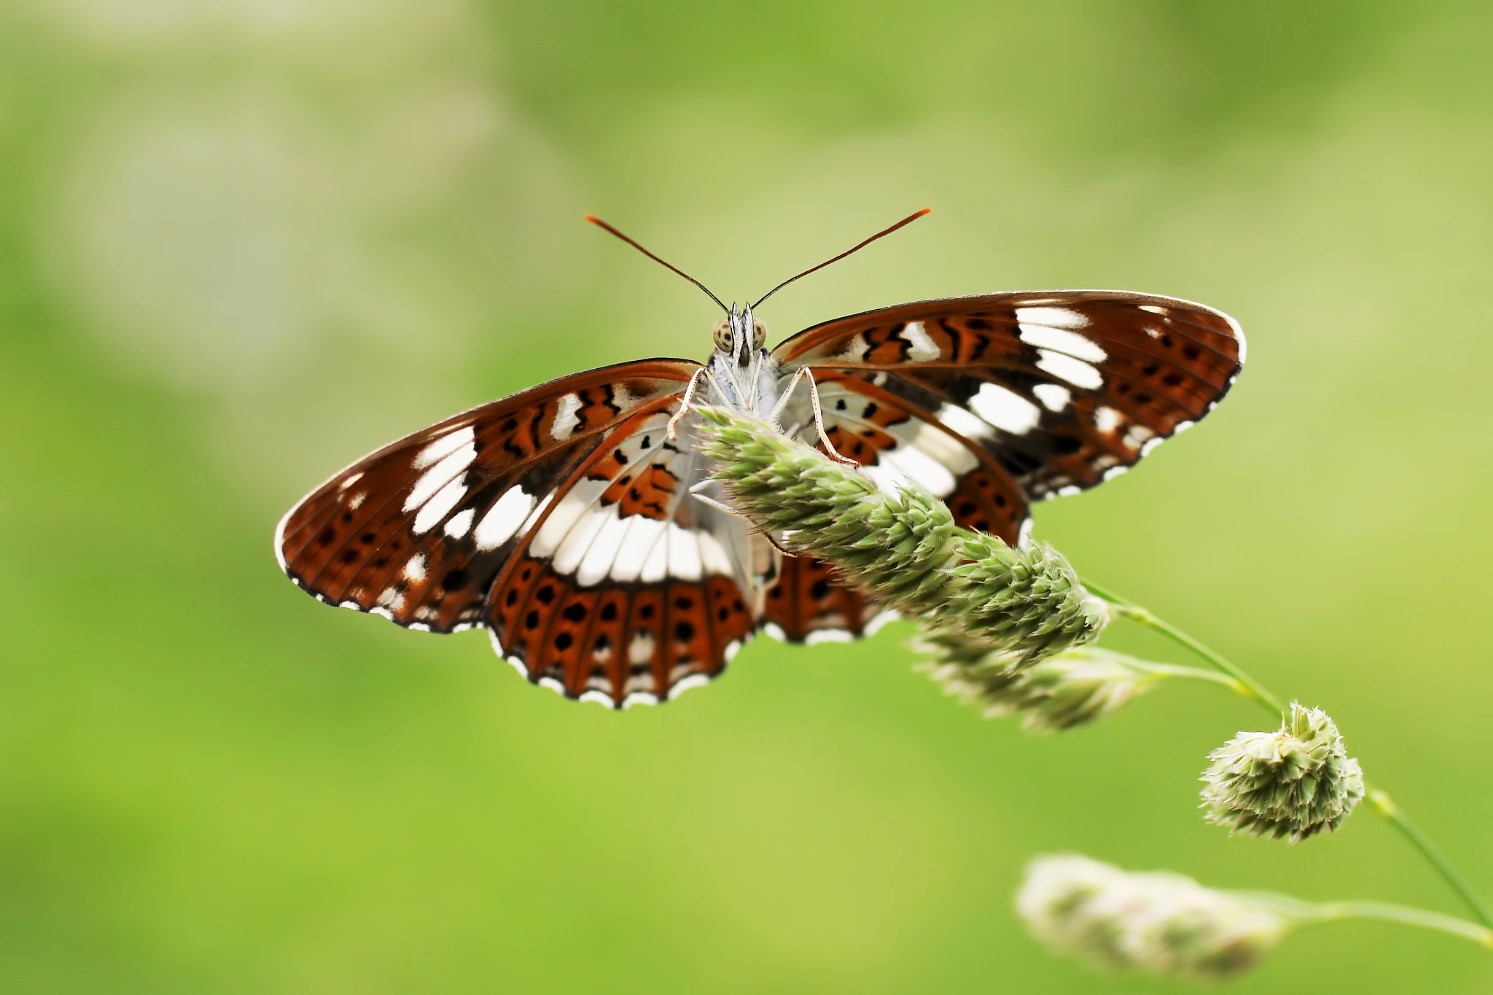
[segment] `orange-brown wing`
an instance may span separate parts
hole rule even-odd
[[[1233,320],[1211,308],[1174,298],[1109,291],[1043,291],[989,295],[906,304],[825,322],[790,338],[774,350],[785,382],[806,365],[820,386],[827,437],[838,451],[857,460],[888,490],[911,478],[945,500],[958,523],[1016,543],[1027,525],[1029,502],[1086,488],[1124,471],[1162,440],[1192,425],[1221,400],[1240,371],[1244,356],[1243,337]],[[765,605],[764,625],[793,639],[862,634],[878,610],[870,596],[846,588],[821,563],[786,564]],[[804,398],[790,405],[786,428],[811,446],[821,442]]]
[[[380,615],[410,628],[447,632],[483,624],[486,597],[497,575],[575,467],[596,456],[613,429],[639,411],[674,406],[698,364],[684,360],[646,360],[581,373],[466,411],[384,447],[341,471],[302,500],[281,520],[274,543],[281,567],[295,583],[323,602]]]
[[[559,486],[557,499],[540,510],[494,582],[485,617],[496,651],[530,680],[568,696],[620,707],[667,700],[718,675],[756,628],[763,576],[770,567],[770,547],[740,520],[698,500],[690,489],[705,478],[705,466],[694,445],[695,417],[684,419],[676,440],[668,439],[667,426],[674,404],[646,405],[615,426]]]
[[[1021,489],[990,452],[937,419],[933,412],[878,385],[868,371],[815,371],[827,440],[843,455],[855,459],[866,473],[884,489],[893,491],[905,480],[914,480],[948,503],[957,524],[998,535],[1008,542],[1016,542],[1028,519],[1028,505]],[[896,616],[868,594],[848,585],[825,564],[811,557],[784,558],[779,577],[768,591],[763,614],[764,629],[773,635],[791,642],[857,638],[875,631],[882,623]],[[825,449],[806,403],[792,406],[784,429],[807,444]]]
[[[761,629],[778,640],[794,643],[802,642],[847,641],[872,634],[883,624],[897,617],[895,612],[877,604],[875,600],[857,588],[848,584],[827,564],[813,556],[783,556],[777,578],[768,589],[763,608]]]
[[[1084,489],[1127,469],[1161,441],[1197,422],[1222,399],[1242,368],[1245,344],[1237,323],[1219,311],[1177,298],[1112,291],[1037,291],[950,299],[901,305],[826,322],[794,336],[773,350],[787,378],[799,367],[856,374],[912,404],[991,454],[1031,501]]]

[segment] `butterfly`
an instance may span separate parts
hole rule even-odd
[[[701,490],[711,470],[697,451],[691,398],[770,418],[791,436],[855,462],[884,490],[915,482],[945,501],[958,525],[1022,542],[1033,501],[1081,491],[1125,471],[1165,439],[1193,425],[1222,399],[1241,370],[1246,348],[1238,324],[1219,311],[1186,300],[1138,293],[1091,290],[1004,292],[903,304],[824,321],[767,350],[765,327],[753,312],[774,292],[920,217],[925,209],[778,286],[751,305],[728,307],[700,283],[599,219],[591,220],[705,291],[727,316],[714,327],[714,350],[705,364],[683,359],[644,359],[577,373],[465,411],[391,443],[334,475],[292,508],[275,531],[277,561],[295,583],[322,602],[379,615],[407,628],[442,633],[485,627],[496,652],[529,680],[571,697],[619,708],[668,700],[717,676],[758,630],[791,643],[870,635],[891,614],[813,558],[788,556]],[[810,392],[789,389],[807,377]]]

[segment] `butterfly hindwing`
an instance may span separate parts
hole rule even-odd
[[[906,480],[913,480],[947,502],[957,523],[1016,541],[1026,521],[1028,506],[1020,488],[989,452],[963,437],[928,411],[876,384],[881,375],[874,372],[829,370],[815,372],[825,435],[821,438],[806,397],[795,398],[788,406],[784,429],[805,443],[825,450],[826,444],[860,464],[861,470],[889,492]],[[828,566],[810,556],[784,559],[780,576],[767,594],[763,621],[772,634],[793,642],[858,637],[871,633],[894,614],[877,604],[871,595],[846,584]]]
[[[528,678],[573,698],[592,698],[617,707],[666,699],[717,675],[757,626],[759,579],[766,569],[765,541],[750,535],[743,521],[697,500],[690,488],[704,478],[703,462],[693,445],[694,418],[683,421],[676,439],[667,435],[673,404],[639,410],[612,430],[559,486],[560,498],[540,513],[493,584],[487,618],[496,650]]]
[[[807,365],[818,379],[830,371],[863,372],[874,384],[924,410],[991,454],[1031,500],[1090,487],[1132,465],[1154,445],[1199,420],[1222,398],[1241,369],[1245,345],[1236,323],[1216,310],[1174,298],[1108,291],[1041,291],[990,295],[907,304],[829,321],[794,336],[773,350],[787,375]]]
[[[806,443],[824,449],[826,440],[842,455],[855,460],[869,477],[890,492],[904,480],[914,481],[948,503],[958,524],[994,534],[1014,543],[1028,516],[1028,505],[1021,488],[994,455],[944,420],[936,407],[922,405],[889,389],[892,382],[871,371],[829,371],[815,372],[826,438],[821,440],[809,406],[800,398],[788,406],[794,417],[784,427]]]
[[[532,682],[542,684],[570,698],[593,699],[616,708],[665,700],[719,675],[741,645],[751,637],[756,624],[755,609],[742,585],[732,577],[718,573],[653,582],[582,587],[573,575],[562,575],[544,560],[523,557],[497,587],[490,623],[495,650]]]
[[[340,472],[301,501],[284,517],[276,534],[276,553],[284,570],[298,585],[323,601],[381,615],[406,626],[446,632],[482,624],[484,599],[497,573],[571,468],[596,453],[609,429],[639,410],[673,405],[698,364],[682,360],[649,360],[577,374],[461,413],[385,447]]]
[[[780,640],[793,643],[850,640],[871,634],[885,622],[896,618],[896,612],[878,605],[870,595],[843,581],[828,564],[813,556],[783,556],[776,580],[768,589],[763,602],[762,630]]]

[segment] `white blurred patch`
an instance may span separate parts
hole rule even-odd
[[[447,536],[456,539],[463,538],[471,528],[475,512],[474,508],[467,508],[451,517],[446,523],[443,530]]]
[[[1033,393],[1042,404],[1051,411],[1058,412],[1063,410],[1071,401],[1071,393],[1067,388],[1054,384],[1043,383],[1035,385],[1032,389]]]
[[[995,434],[990,424],[961,407],[945,403],[938,409],[937,416],[939,421],[964,437],[977,440],[994,438]]]
[[[442,521],[460,502],[469,490],[459,476],[450,481],[433,495],[418,511],[412,524],[412,530],[415,535],[423,535]]]
[[[422,554],[416,553],[407,561],[403,570],[404,579],[417,583],[425,579],[426,575],[426,557]]]
[[[1079,333],[1058,328],[1022,323],[1019,327],[1022,341],[1034,346],[1056,350],[1076,358],[1090,362],[1102,362],[1108,358],[1105,350],[1092,340]]]
[[[1097,368],[1089,363],[1066,354],[1043,349],[1039,351],[1037,367],[1075,386],[1087,389],[1096,389],[1103,385],[1103,377]]]
[[[878,464],[862,466],[862,471],[886,493],[897,494],[905,481],[911,481],[923,487],[936,496],[945,498],[954,491],[957,481],[949,468],[922,450],[909,446],[898,446],[881,451],[878,455]]]
[[[1009,389],[993,383],[985,383],[968,402],[969,407],[983,419],[998,428],[1011,434],[1024,435],[1039,424],[1041,414],[1040,409],[1033,402]]]
[[[1027,325],[1061,329],[1074,329],[1086,327],[1090,323],[1088,318],[1080,312],[1069,308],[1056,306],[1024,306],[1015,308],[1016,318],[1022,329],[1024,339]]]
[[[402,511],[407,513],[425,504],[443,488],[454,482],[459,482],[477,456],[474,442],[458,440],[458,445],[440,457],[417,478],[402,506]]]
[[[574,393],[568,393],[559,399],[550,432],[551,438],[557,441],[565,441],[581,423],[578,414],[581,407],[579,396]]]
[[[907,358],[914,362],[925,362],[937,359],[941,355],[941,351],[934,343],[926,331],[922,321],[911,321],[906,324],[901,333],[908,346]]]
[[[519,531],[527,522],[528,517],[535,508],[535,498],[523,491],[522,486],[514,485],[502,494],[486,512],[475,528],[473,538],[477,549],[485,551],[497,548]]]
[[[417,452],[411,463],[412,469],[425,469],[440,461],[456,450],[465,446],[471,446],[471,457],[475,459],[475,430],[470,424],[447,432],[434,439]]]
[[[906,448],[916,449],[957,475],[963,475],[979,466],[979,459],[961,442],[943,430],[920,420],[910,420],[888,427],[887,431],[906,446],[898,446],[895,452],[901,453]],[[960,408],[945,404],[939,410],[939,420],[957,432],[961,416],[983,429],[983,435],[977,432],[961,432],[968,438],[991,438],[995,435],[986,424]]]

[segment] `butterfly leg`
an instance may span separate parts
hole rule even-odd
[[[745,518],[738,509],[703,493],[706,488],[718,482],[712,479],[707,479],[697,483],[689,488],[689,493],[698,501],[717,510],[737,518]],[[791,556],[796,555],[793,551],[784,547],[780,540],[771,533],[753,526],[752,531],[766,539],[774,548],[784,555]]]
[[[809,367],[801,367],[795,372],[787,388],[777,402],[769,416],[769,424],[778,425],[778,418],[801,379],[807,379],[812,412],[817,433],[827,455],[841,463],[852,466],[861,465],[855,460],[841,455],[835,448],[829,439],[824,421],[818,389]]]
[[[667,437],[671,442],[676,440],[678,423],[688,414],[693,396],[699,382],[702,378],[710,380],[712,384],[718,387],[708,367],[701,367],[696,370],[690,379],[680,402],[679,410],[669,419],[666,428]]]
[[[738,510],[723,502],[704,493],[707,488],[714,486],[719,482],[713,479],[705,479],[691,486],[688,491],[694,499],[714,509],[738,518],[742,517]]]

